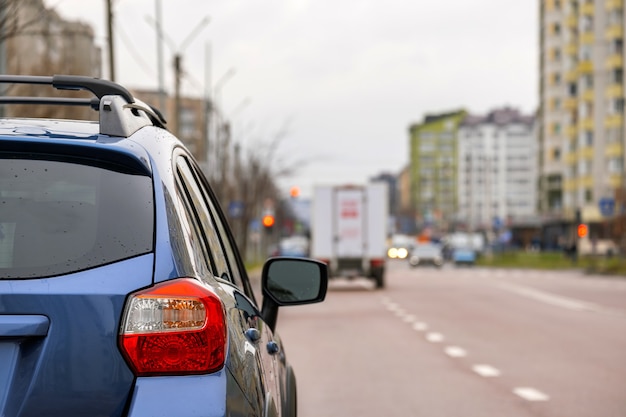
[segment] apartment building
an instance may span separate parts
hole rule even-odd
[[[176,120],[173,116],[176,110],[176,102],[175,98],[167,95],[162,96],[157,90],[135,89],[131,89],[133,95],[147,104],[159,110],[167,122],[168,129],[173,132],[177,132],[177,135],[203,167],[208,159],[207,107],[204,99],[189,97],[181,97],[178,103],[180,115],[178,119],[180,126],[176,126]],[[228,132],[222,132],[220,137],[225,138]]]
[[[563,220],[574,220],[578,211],[586,222],[600,221],[602,217],[599,206],[601,200],[613,198],[617,191],[625,186],[625,173],[624,74],[624,25],[624,0],[540,0],[540,107],[538,124],[540,176],[539,187],[539,208],[544,215]]]
[[[410,143],[410,161],[411,203],[416,212],[416,222],[418,227],[433,226],[441,231],[445,231],[455,219],[457,208],[457,131],[459,124],[465,116],[465,111],[460,110],[452,112],[432,115],[427,115],[422,123],[414,124],[409,127]]]
[[[460,125],[458,131],[458,221],[463,224],[470,230],[491,230],[521,222],[527,221],[536,215],[537,198],[536,188],[537,168],[537,151],[538,145],[534,128],[534,116],[521,114],[517,109],[507,107],[494,110],[484,116],[474,115],[467,115]]]

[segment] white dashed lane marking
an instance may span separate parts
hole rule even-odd
[[[455,358],[463,357],[467,356],[467,353],[463,348],[455,346],[449,346],[445,348],[445,353],[449,356]]]
[[[413,329],[417,331],[426,331],[428,328],[428,324],[423,322],[415,322],[413,325]]]
[[[404,322],[408,323],[412,323],[416,321],[416,317],[414,315],[408,314],[403,317],[402,318]]]
[[[481,365],[474,365],[473,368],[474,372],[475,372],[481,376],[486,377],[497,377],[501,375],[501,372],[497,369],[489,365],[479,364]]]
[[[549,400],[549,396],[533,388],[525,387],[521,387],[519,388],[515,388],[513,391],[515,394],[528,401],[545,401]]]
[[[532,298],[558,306],[575,310],[593,310],[593,305],[551,295],[523,287],[516,286],[508,284],[504,284],[501,288]],[[423,332],[429,329],[428,323],[417,321],[416,316],[408,313],[398,305],[385,297],[381,300],[388,310],[407,323],[412,324],[412,328],[417,331]],[[525,400],[535,402],[549,400],[549,396],[540,391],[530,387],[518,387],[513,390],[514,393]],[[490,365],[484,364],[479,364],[472,367],[473,371],[480,376],[487,378],[500,377],[501,371]],[[444,352],[449,356],[453,358],[467,357],[467,351],[461,347],[455,346],[446,346]],[[427,332],[425,338],[428,342],[435,343],[440,343],[444,341],[443,334],[436,332]]]
[[[439,343],[443,341],[444,340],[444,336],[440,333],[432,332],[426,334],[426,340],[432,343]]]

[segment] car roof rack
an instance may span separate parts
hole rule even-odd
[[[86,76],[65,75],[43,76],[21,75],[0,75],[0,84],[15,84],[48,85],[59,90],[82,90],[91,92],[95,97],[89,98],[51,97],[36,97],[0,96],[0,104],[19,104],[81,106],[88,106],[95,110],[99,111],[99,119],[100,133],[112,136],[128,137],[144,126],[152,125],[165,128],[166,121],[158,110],[134,98],[128,90],[114,82]]]

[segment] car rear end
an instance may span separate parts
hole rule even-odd
[[[149,167],[135,155],[114,146],[102,146],[95,141],[97,134],[86,128],[79,133],[69,134],[70,124],[60,121],[56,135],[36,124],[5,121],[0,123],[0,364],[0,415],[16,416],[67,415],[125,415],[136,377],[118,346],[119,328],[128,294],[152,284],[154,265],[154,193]]]

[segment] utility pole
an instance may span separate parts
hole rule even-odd
[[[113,28],[113,21],[112,0],[106,0],[107,14],[108,43],[109,61],[109,76],[111,81],[115,81],[115,66],[114,51]]]
[[[182,74],[181,63],[181,56],[178,52],[174,56],[173,67],[174,65],[175,89],[175,101],[174,124],[174,132],[175,136],[180,137],[180,111],[181,107],[180,102],[180,87]]]
[[[6,51],[6,14],[7,14],[6,7],[2,7],[0,10],[0,74],[6,74],[7,70],[7,66],[6,64],[7,60]],[[4,106],[0,104],[0,117],[4,117]]]
[[[166,112],[164,72],[163,58],[162,25],[162,13],[161,0],[155,0],[156,23],[155,24],[157,32],[157,65],[158,75],[159,109],[165,114]]]
[[[191,32],[183,42],[179,48],[176,48],[172,40],[163,33],[160,22],[155,22],[150,16],[146,16],[150,23],[156,27],[159,41],[167,40],[171,49],[174,53],[173,65],[175,84],[175,105],[173,121],[174,119],[174,132],[177,136],[180,132],[180,128],[179,124],[180,120],[180,86],[183,73],[182,60],[182,54],[188,45],[204,26],[210,22],[210,16],[205,16]]]

